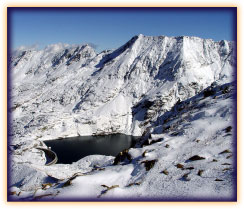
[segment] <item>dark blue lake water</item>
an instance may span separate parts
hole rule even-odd
[[[100,136],[83,136],[75,137],[60,139],[44,141],[45,144],[49,147],[56,153],[58,157],[58,162],[56,163],[69,164],[75,162],[84,157],[90,155],[98,154],[110,156],[116,156],[120,152],[125,149],[130,148],[132,145],[139,137],[129,136],[131,135],[117,134],[112,135]]]

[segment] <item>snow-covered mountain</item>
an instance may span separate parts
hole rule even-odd
[[[98,54],[88,45],[77,45],[73,46],[61,44],[51,45],[42,50],[16,50],[10,59],[10,69],[11,83],[9,87],[10,99],[11,133],[9,145],[10,164],[9,169],[11,176],[9,184],[9,191],[13,200],[54,199],[84,199],[115,198],[122,199],[126,198],[177,199],[183,200],[191,199],[234,200],[236,163],[235,136],[235,113],[236,88],[235,84],[236,68],[235,43],[226,41],[216,42],[195,37],[169,37],[163,36],[155,37],[138,35],[116,50],[107,50]],[[96,155],[86,157],[72,164],[60,164],[45,166],[46,156],[37,147],[47,147],[41,142],[44,140],[82,135],[101,135],[113,133],[123,133],[142,137],[134,147],[120,153],[117,157]]]
[[[161,114],[171,109],[174,104],[194,96],[215,81],[220,84],[232,81],[234,76],[235,58],[234,42],[225,41],[215,42],[211,40],[206,40],[195,37],[167,37],[163,36],[153,37],[139,35],[134,37],[124,45],[113,51],[105,51],[98,54],[89,45],[73,46],[59,44],[49,46],[42,50],[16,51],[11,59],[11,66],[10,73],[12,77],[11,100],[11,109],[13,117],[13,137],[28,138],[52,139],[62,137],[85,135],[96,135],[116,133],[122,133],[141,136],[149,125]]]

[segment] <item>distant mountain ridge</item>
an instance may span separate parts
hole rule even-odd
[[[12,137],[20,140],[40,138],[42,140],[81,135],[95,135],[121,133],[140,136],[148,132],[147,128],[163,114],[171,109],[177,102],[185,100],[199,93],[214,82],[220,85],[235,80],[236,68],[235,42],[223,41],[215,42],[210,39],[182,36],[178,37],[156,36],[145,36],[141,34],[134,37],[118,49],[111,51],[107,50],[97,54],[90,45],[79,45],[73,46],[58,44],[51,45],[42,50],[16,50],[11,57],[11,67],[10,71],[11,81],[11,100],[10,109],[12,116]]]

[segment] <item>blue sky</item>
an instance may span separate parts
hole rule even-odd
[[[108,9],[102,8],[48,8],[8,8],[8,32],[11,43],[11,48],[17,48],[21,46],[25,46],[38,45],[42,48],[49,44],[58,43],[78,44],[87,43],[92,43],[98,52],[105,49],[117,48],[129,40],[133,36],[139,34],[154,36],[164,35],[171,36],[178,36],[183,35],[214,39],[216,41],[224,39],[229,40],[235,40],[235,17],[236,19],[235,9],[225,8],[148,8],[112,8]]]

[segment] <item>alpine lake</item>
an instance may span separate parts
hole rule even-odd
[[[66,138],[61,138],[53,140],[48,140],[43,142],[49,147],[57,154],[58,160],[57,164],[70,164],[77,161],[86,156],[91,155],[97,155],[116,156],[120,152],[131,147],[140,137],[130,136],[132,135],[118,134],[112,134],[114,135],[91,136],[82,136]]]

